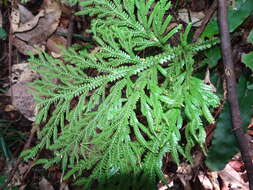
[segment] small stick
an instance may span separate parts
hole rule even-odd
[[[11,103],[13,100],[13,96],[12,81],[12,58],[13,42],[13,32],[11,24],[12,21],[10,16],[9,20],[10,24],[9,30],[9,34],[8,49],[8,62],[9,78],[10,91],[11,99]]]
[[[227,87],[228,99],[232,121],[232,129],[234,132],[239,145],[240,150],[247,174],[249,182],[249,186],[250,190],[253,190],[253,167],[252,160],[249,153],[249,143],[246,138],[242,127],[242,123],[240,114],[240,110],[236,90],[236,81],[232,56],[231,44],[230,39],[228,22],[227,13],[227,5],[226,0],[218,0],[218,17],[220,33],[223,64],[224,64],[225,76]]]
[[[70,47],[72,45],[73,31],[73,27],[74,15],[71,15],[70,22],[68,27],[67,40],[67,47]]]
[[[69,23],[67,37],[67,48],[71,46],[72,44],[73,34],[73,30],[75,17],[74,13],[71,13],[70,22]]]

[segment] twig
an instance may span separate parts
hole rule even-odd
[[[67,47],[70,47],[72,45],[73,31],[74,23],[74,19],[75,17],[73,13],[72,13],[69,24],[68,28],[67,39]]]
[[[12,57],[13,41],[13,32],[11,22],[12,22],[11,17],[11,15],[9,19],[10,25],[9,30],[9,34],[8,49],[8,62],[9,78],[10,89],[11,103],[13,100],[13,96],[12,81]]]
[[[72,15],[70,19],[70,22],[68,27],[67,40],[67,47],[70,47],[72,43],[73,33],[73,24],[74,16]]]
[[[217,0],[214,0],[211,6],[207,12],[205,17],[202,22],[200,27],[198,28],[194,34],[193,38],[193,42],[197,41],[197,40],[204,30],[206,26],[211,18],[217,7]]]
[[[242,125],[238,100],[236,92],[236,82],[233,63],[231,45],[229,31],[227,13],[226,0],[218,0],[218,17],[220,33],[221,40],[222,56],[224,65],[225,75],[226,83],[227,81],[228,101],[230,106],[230,110],[232,119],[232,128],[234,132],[238,142],[242,157],[244,162],[248,177],[250,190],[253,190],[253,166],[251,158],[249,152],[249,145],[246,137],[243,130]]]

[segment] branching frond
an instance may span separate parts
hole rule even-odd
[[[39,133],[39,143],[31,149],[23,152],[22,156],[26,159],[32,158],[43,148],[51,150],[54,156],[51,160],[41,159],[37,162],[47,167],[60,162],[66,179],[71,176],[79,177],[78,184],[83,184],[85,189],[90,189],[95,180],[103,187],[110,180],[117,180],[116,184],[123,189],[127,175],[131,174],[142,181],[149,181],[153,187],[158,177],[162,179],[162,159],[168,152],[177,164],[182,156],[191,161],[191,151],[193,146],[200,145],[204,152],[205,133],[203,121],[214,122],[210,109],[215,107],[219,104],[219,100],[210,87],[201,80],[193,76],[194,55],[201,51],[210,47],[215,44],[218,40],[202,41],[192,44],[188,41],[189,25],[181,35],[179,45],[173,47],[168,44],[171,37],[181,29],[180,24],[167,32],[172,18],[167,12],[171,6],[170,2],[166,0],[155,1],[151,0],[86,0],[79,3],[85,8],[77,14],[87,14],[93,17],[91,31],[100,49],[95,54],[86,50],[78,51],[72,48],[64,51],[62,59],[55,59],[43,52],[38,58],[30,57],[31,67],[40,74],[41,79],[33,82],[33,94],[38,104],[39,112],[36,118],[37,123],[43,123],[43,127]],[[128,185],[133,185],[139,181],[131,178]],[[186,146],[181,145],[182,135],[186,140]],[[87,177],[82,177],[85,173]]]

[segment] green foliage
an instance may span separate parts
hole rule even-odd
[[[249,52],[248,54],[244,54],[242,55],[242,59],[241,59],[244,64],[252,70],[253,70],[253,51]],[[249,35],[247,40],[248,40],[249,43],[253,44],[253,29],[252,29]]]
[[[10,149],[15,145],[26,139],[26,136],[24,135],[16,129],[15,128],[9,121],[0,119],[0,156],[4,155],[3,156],[7,159],[11,159],[12,158],[12,154]]]
[[[242,62],[248,67],[252,70],[253,70],[253,51],[251,51],[251,52],[247,54],[243,54],[242,57]]]
[[[217,122],[216,129],[213,138],[212,145],[209,149],[207,158],[206,163],[208,167],[212,170],[222,170],[230,159],[239,151],[237,143],[234,134],[231,129],[231,124],[232,126],[228,103],[226,102]],[[237,89],[239,102],[243,126],[246,129],[250,122],[251,117],[253,112],[252,108],[253,102],[252,95],[253,97],[253,90],[249,90],[247,87],[247,83],[246,78],[242,77],[241,76]],[[224,137],[225,134],[225,139]]]
[[[0,175],[0,189],[2,185],[5,184],[6,178],[5,176]],[[18,187],[6,187],[8,188],[4,188],[3,190],[18,190]]]
[[[6,32],[1,26],[0,28],[0,40],[6,40],[7,36]]]
[[[207,50],[206,49],[205,55],[206,57],[203,62],[211,68],[215,67],[220,59],[221,59],[221,50],[219,46],[214,46],[216,47],[211,48]]]
[[[229,7],[228,14],[229,28],[230,32],[234,32],[252,13],[253,9],[253,1],[251,0],[237,0],[234,7],[234,5],[233,5]],[[215,48],[208,49],[206,53],[205,54],[207,58],[206,58],[204,62],[206,63],[211,67],[215,67],[218,62],[218,61],[221,57],[220,51],[221,51],[219,47],[213,47]],[[208,37],[206,38],[211,38],[219,33],[219,29],[218,24],[217,17],[214,17],[208,25],[202,35],[203,38]],[[248,54],[244,59],[249,59],[250,54],[249,56]]]
[[[253,7],[253,1],[251,0],[237,0],[235,4],[235,6],[230,6],[228,12],[229,28],[230,32],[232,32],[244,22],[251,13],[252,15]],[[212,37],[217,34],[219,33],[219,29],[217,19],[215,16],[210,23],[207,26],[205,30],[202,35],[202,37]]]
[[[77,184],[84,185],[84,189],[90,189],[94,181],[98,181],[101,188],[109,181],[116,181],[119,189],[126,189],[130,186],[142,182],[150,189],[155,189],[157,177],[163,178],[162,167],[163,156],[169,152],[176,163],[180,162],[181,155],[191,162],[191,149],[196,145],[200,145],[205,152],[204,144],[206,136],[203,121],[215,122],[208,108],[216,107],[219,103],[219,99],[212,91],[211,87],[203,83],[203,81],[193,76],[194,57],[198,52],[211,47],[218,40],[200,41],[194,44],[188,43],[188,35],[191,25],[181,32],[179,45],[172,47],[169,43],[170,38],[179,32],[181,24],[167,32],[172,17],[166,14],[171,5],[167,0],[154,1],[117,0],[87,0],[80,3],[84,8],[78,15],[87,14],[93,17],[90,30],[99,46],[99,51],[95,54],[86,50],[77,51],[74,47],[64,51],[63,60],[53,58],[44,53],[37,58],[31,57],[29,61],[34,69],[41,75],[42,80],[32,82],[34,97],[38,103],[39,112],[36,118],[36,123],[42,123],[43,127],[38,134],[40,141],[35,147],[22,153],[22,157],[26,159],[34,158],[40,149],[45,148],[52,151],[54,156],[51,160],[41,159],[36,164],[43,164],[47,168],[56,163],[60,163],[66,178],[73,176],[78,177]],[[185,139],[185,144],[181,144],[182,135]],[[135,179],[127,177],[133,175]]]

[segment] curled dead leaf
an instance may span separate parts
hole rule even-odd
[[[36,16],[32,16],[30,20],[27,19],[27,17],[32,15],[31,12],[24,7],[19,5],[19,9],[13,9],[12,14],[12,28],[15,35],[14,36],[13,44],[20,52],[27,55],[30,50],[34,55],[41,51],[41,47],[45,45],[47,40],[55,31],[59,23],[62,11],[61,10],[59,2],[49,0],[45,0],[39,12]]]
[[[45,16],[40,18],[36,27],[33,29],[29,31],[16,34],[16,37],[26,42],[28,42],[31,44],[36,44],[45,42],[48,38],[56,29],[59,23],[60,15],[61,17],[61,12],[59,4],[55,3],[54,6],[49,8],[49,10],[45,9]]]
[[[18,3],[17,5],[20,13],[20,21],[21,23],[25,23],[33,19],[34,17],[34,16],[31,11],[29,11],[26,7],[21,4]]]
[[[44,10],[41,10],[34,18],[23,24],[20,24],[20,26],[14,30],[13,28],[13,33],[24,32],[31,30],[37,25],[40,18],[44,16]]]

